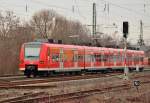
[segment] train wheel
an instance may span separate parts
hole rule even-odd
[[[27,73],[26,75],[29,79],[31,77],[31,73]]]
[[[66,72],[65,74],[66,76],[70,76],[70,72]]]
[[[81,73],[82,77],[83,76],[86,74],[86,70],[82,70]]]
[[[26,69],[24,72],[24,75],[28,77],[29,79],[31,76],[31,71]]]
[[[33,77],[36,77],[38,72],[37,69],[34,69],[32,72]]]
[[[37,73],[35,73],[34,72],[33,77],[36,77],[37,75]]]
[[[139,72],[143,72],[144,68],[139,68]]]

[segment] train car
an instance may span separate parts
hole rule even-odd
[[[34,76],[41,75],[51,75],[57,72],[62,73],[69,73],[90,72],[100,71],[103,72],[117,70],[123,70],[124,66],[127,65],[127,67],[131,70],[135,69],[137,66],[142,70],[144,66],[143,60],[144,56],[144,51],[127,50],[126,54],[126,58],[124,58],[125,54],[123,49],[118,49],[99,47],[94,47],[82,46],[72,45],[56,44],[52,44],[44,42],[27,42],[29,43],[24,43],[21,48],[20,55],[20,60],[19,69],[24,72],[25,75],[29,77],[32,75]]]
[[[145,57],[144,60],[144,64],[146,68],[150,68],[150,57]]]

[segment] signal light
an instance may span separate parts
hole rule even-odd
[[[123,37],[126,38],[127,38],[128,32],[128,22],[123,22]]]

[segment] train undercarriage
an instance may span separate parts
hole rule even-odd
[[[118,68],[108,68],[94,69],[96,68],[88,69],[83,69],[69,70],[65,69],[67,70],[48,70],[50,71],[46,70],[42,71],[38,71],[38,66],[36,65],[29,65],[27,66],[26,67],[24,73],[25,76],[30,77],[42,76],[46,77],[50,76],[63,75],[80,75],[88,73],[92,74],[93,72],[93,74],[96,73],[103,73],[118,72],[124,72],[124,67]],[[137,69],[134,67],[135,68],[131,67],[128,67],[129,72],[137,71]],[[142,72],[144,69],[144,67],[140,67],[138,70],[140,72]]]

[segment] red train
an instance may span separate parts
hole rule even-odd
[[[124,50],[122,49],[118,49],[99,47],[92,47],[84,46],[70,45],[58,44],[54,44],[39,42],[30,42],[23,44],[20,53],[20,60],[19,69],[24,72],[26,76],[30,77],[30,75],[36,76],[37,75],[43,74],[47,75],[52,74],[58,72],[66,72],[70,73],[75,72],[95,71],[99,71],[104,72],[111,70],[123,70],[125,63],[130,70],[131,70],[135,69],[138,64],[139,67],[141,71],[144,67],[144,51],[128,50],[127,49],[126,57],[126,61],[124,58]]]

